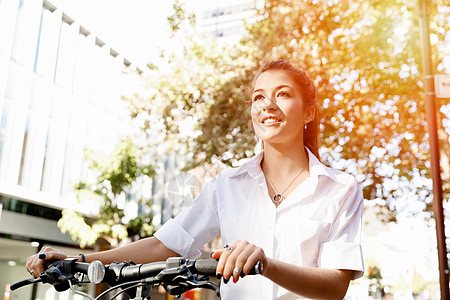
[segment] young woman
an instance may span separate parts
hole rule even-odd
[[[363,202],[361,189],[353,176],[329,168],[320,163],[318,156],[317,135],[319,122],[315,87],[304,71],[295,68],[286,61],[273,61],[265,64],[255,77],[253,85],[251,114],[255,132],[262,141],[263,151],[244,163],[241,167],[225,171],[208,182],[193,204],[160,228],[154,236],[113,250],[85,255],[86,261],[99,260],[106,264],[115,261],[132,260],[137,263],[146,263],[180,255],[191,259],[200,254],[199,248],[219,233],[226,248],[212,252],[211,256],[219,260],[217,275],[222,278],[221,293],[223,299],[343,299],[350,281],[362,275],[364,269],[360,241]],[[43,259],[64,259],[67,255],[53,248],[44,247],[39,255],[31,256],[27,262],[27,270],[36,276],[43,272]],[[245,276],[259,260],[264,265],[262,276]]]

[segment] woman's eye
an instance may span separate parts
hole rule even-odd
[[[288,92],[282,91],[278,93],[278,96],[281,97],[289,97],[290,95]]]
[[[264,97],[261,95],[257,95],[253,97],[253,101],[258,101],[263,99]]]

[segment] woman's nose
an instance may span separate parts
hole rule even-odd
[[[272,97],[268,96],[269,97],[265,97],[264,102],[263,100],[261,109],[266,110],[274,110],[278,108],[277,104],[276,103]]]

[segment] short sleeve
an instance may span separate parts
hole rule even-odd
[[[322,244],[320,250],[318,264],[319,267],[331,269],[341,269],[354,270],[353,279],[361,277],[364,271],[364,265],[361,244],[362,214],[363,210],[363,203],[362,190],[356,182],[346,187],[337,195],[336,202],[336,217],[331,225],[327,241]]]
[[[194,200],[192,205],[185,208],[174,218],[165,223],[154,235],[159,240],[168,248],[184,257],[191,259],[200,256],[201,252],[199,249],[206,243],[219,234],[219,225],[217,209],[217,204],[215,190],[216,178],[207,183],[201,192]]]

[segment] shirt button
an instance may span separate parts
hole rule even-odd
[[[273,227],[273,225],[271,224],[267,224],[267,229],[271,230]]]

